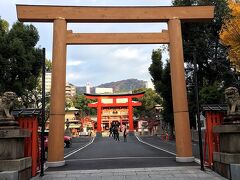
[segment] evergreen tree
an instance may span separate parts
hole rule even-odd
[[[152,51],[152,62],[149,68],[149,72],[152,77],[152,81],[156,90],[157,93],[162,97],[163,101],[162,103],[163,107],[163,113],[162,111],[163,118],[167,123],[168,121],[173,128],[173,114],[172,97],[171,84],[170,69],[170,65],[168,61],[165,66],[166,67],[163,67],[161,49],[157,49]]]
[[[88,104],[94,102],[95,102],[95,100],[89,99],[86,98],[84,94],[78,94],[80,95],[76,95],[73,99],[73,106],[79,109],[80,109],[80,116],[83,117],[87,115],[96,115],[96,109],[94,108],[88,107]]]
[[[184,1],[180,0],[174,0],[173,3],[174,6],[181,6],[204,5],[215,5],[214,18],[211,22],[186,22],[182,23],[182,32],[184,52],[184,59],[187,67],[186,71],[187,83],[188,87],[193,87],[194,84],[193,79],[193,60],[195,55],[198,67],[197,76],[198,74],[198,85],[200,93],[200,101],[202,104],[211,103],[222,103],[224,100],[222,94],[225,88],[229,86],[238,86],[238,82],[234,73],[231,68],[230,63],[227,58],[227,54],[226,47],[221,44],[219,36],[224,19],[229,13],[229,8],[228,8],[226,0],[188,0]],[[194,115],[196,111],[195,104],[194,88],[188,88],[189,107],[190,117],[192,126],[195,124]],[[208,92],[220,92],[214,94],[216,98],[206,98],[207,96],[211,96]]]
[[[162,85],[161,83],[163,66],[162,59],[162,54],[161,49],[157,49],[152,51],[152,57],[151,55],[152,62],[149,68],[149,72],[152,77],[152,79],[151,79],[157,92],[160,94],[161,90],[161,85]]]
[[[38,82],[38,78],[40,74],[41,68],[42,50],[35,47],[39,39],[39,36],[36,28],[32,25],[24,25],[23,23],[17,22],[13,25],[10,31],[6,31],[6,23],[3,23],[4,21],[0,19],[0,77],[1,75],[0,84],[0,93],[7,91],[14,91],[20,96],[29,91],[31,91],[37,87]]]
[[[163,112],[163,117],[166,121],[170,123],[171,127],[175,126],[174,125],[173,116],[173,109],[172,98],[172,94],[170,70],[170,64],[167,60],[167,62],[163,70],[161,82],[162,82],[161,88],[161,92],[160,93],[163,99],[163,106],[164,108],[162,114]]]
[[[137,100],[136,98],[136,100],[142,103],[142,105],[138,107],[134,108],[134,115],[137,117],[141,117],[141,116],[150,118],[151,119],[155,119],[155,106],[158,104],[162,104],[162,100],[158,93],[157,94],[154,90],[145,88],[141,88],[133,90],[133,93],[145,92],[144,96],[141,98]]]

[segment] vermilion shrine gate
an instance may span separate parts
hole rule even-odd
[[[94,99],[98,100],[94,103],[91,103],[87,106],[97,108],[97,135],[101,135],[102,131],[102,123],[106,123],[109,128],[111,126],[111,122],[116,121],[118,121],[120,124],[121,127],[123,123],[125,124],[129,124],[129,131],[132,135],[134,131],[133,118],[133,107],[136,106],[141,106],[141,102],[131,100],[133,99],[131,98],[139,98],[143,97],[144,93],[145,92],[140,92],[142,93],[130,94],[116,94],[110,95],[90,94],[85,94],[87,99]]]
[[[51,101],[50,114],[50,128],[48,152],[48,166],[61,166],[65,164],[64,157],[64,148],[62,140],[64,136],[65,94],[66,70],[66,46],[73,44],[162,44],[169,44],[170,50],[170,63],[173,103],[174,118],[176,141],[176,161],[181,162],[188,162],[193,161],[190,129],[185,77],[181,26],[181,22],[190,21],[202,21],[211,20],[214,15],[214,6],[168,7],[94,7],[60,6],[45,6],[17,5],[17,15],[19,20],[23,22],[51,22],[54,24],[53,29],[53,46],[52,69]],[[67,23],[135,23],[142,22],[146,23],[159,22],[166,22],[169,30],[157,33],[74,33],[71,31],[67,31]]]

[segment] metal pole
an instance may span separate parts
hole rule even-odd
[[[194,72],[195,88],[195,94],[196,100],[197,116],[198,132],[199,142],[199,146],[200,158],[201,166],[201,170],[204,171],[203,155],[202,148],[202,143],[201,126],[200,117],[199,102],[198,91],[198,87],[197,70],[197,65],[196,52],[196,48],[194,48],[193,62],[194,64]]]
[[[41,120],[42,118],[41,127],[41,167],[40,167],[41,169],[40,176],[44,176],[44,166],[45,154],[44,139],[45,123],[45,48],[43,48],[43,52],[42,67],[42,109]]]

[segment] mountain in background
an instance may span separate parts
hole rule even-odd
[[[113,88],[113,91],[114,93],[119,92],[127,92],[131,91],[135,89],[141,88],[145,88],[146,86],[146,81],[135,79],[128,79],[124,80],[114,82],[106,83],[105,83],[98,86],[94,87],[91,88],[91,93],[95,93],[95,89],[96,87],[105,88]],[[85,93],[86,91],[86,87],[84,86],[82,87],[77,87],[77,93]]]

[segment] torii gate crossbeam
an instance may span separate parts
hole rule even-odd
[[[202,21],[211,19],[213,16],[214,6],[181,6],[177,7],[157,6],[152,7],[150,6],[141,7],[137,6],[125,7],[106,7],[100,6],[96,7],[92,6],[57,6],[35,5],[37,6],[29,5],[17,5],[17,15],[19,20],[25,22],[53,22],[57,17],[61,17],[65,19],[69,23],[73,22],[82,23],[117,23],[150,22],[166,22],[174,17],[181,19],[181,21]]]
[[[68,30],[66,43],[69,45],[88,45],[95,44],[93,45],[99,44],[97,45],[106,44],[169,44],[169,38],[168,31],[164,31],[161,33],[71,33],[73,32]]]
[[[201,6],[161,7],[97,7],[63,6],[47,6],[17,5],[17,15],[19,20],[23,22],[53,22],[54,26],[53,31],[53,57],[51,95],[50,122],[50,128],[48,154],[48,166],[61,166],[65,164],[64,155],[63,141],[59,140],[64,136],[65,95],[66,69],[66,46],[69,44],[138,44],[160,43],[169,44],[170,48],[171,81],[172,87],[173,105],[176,141],[176,161],[181,162],[188,162],[193,161],[190,129],[187,97],[185,77],[181,27],[181,22],[192,21],[210,21],[214,16],[214,6]],[[144,22],[148,23],[155,22],[168,22],[168,31],[156,34],[151,33],[127,34],[114,33],[108,34],[84,34],[72,33],[67,31],[67,23],[71,22],[82,23],[131,23]]]

